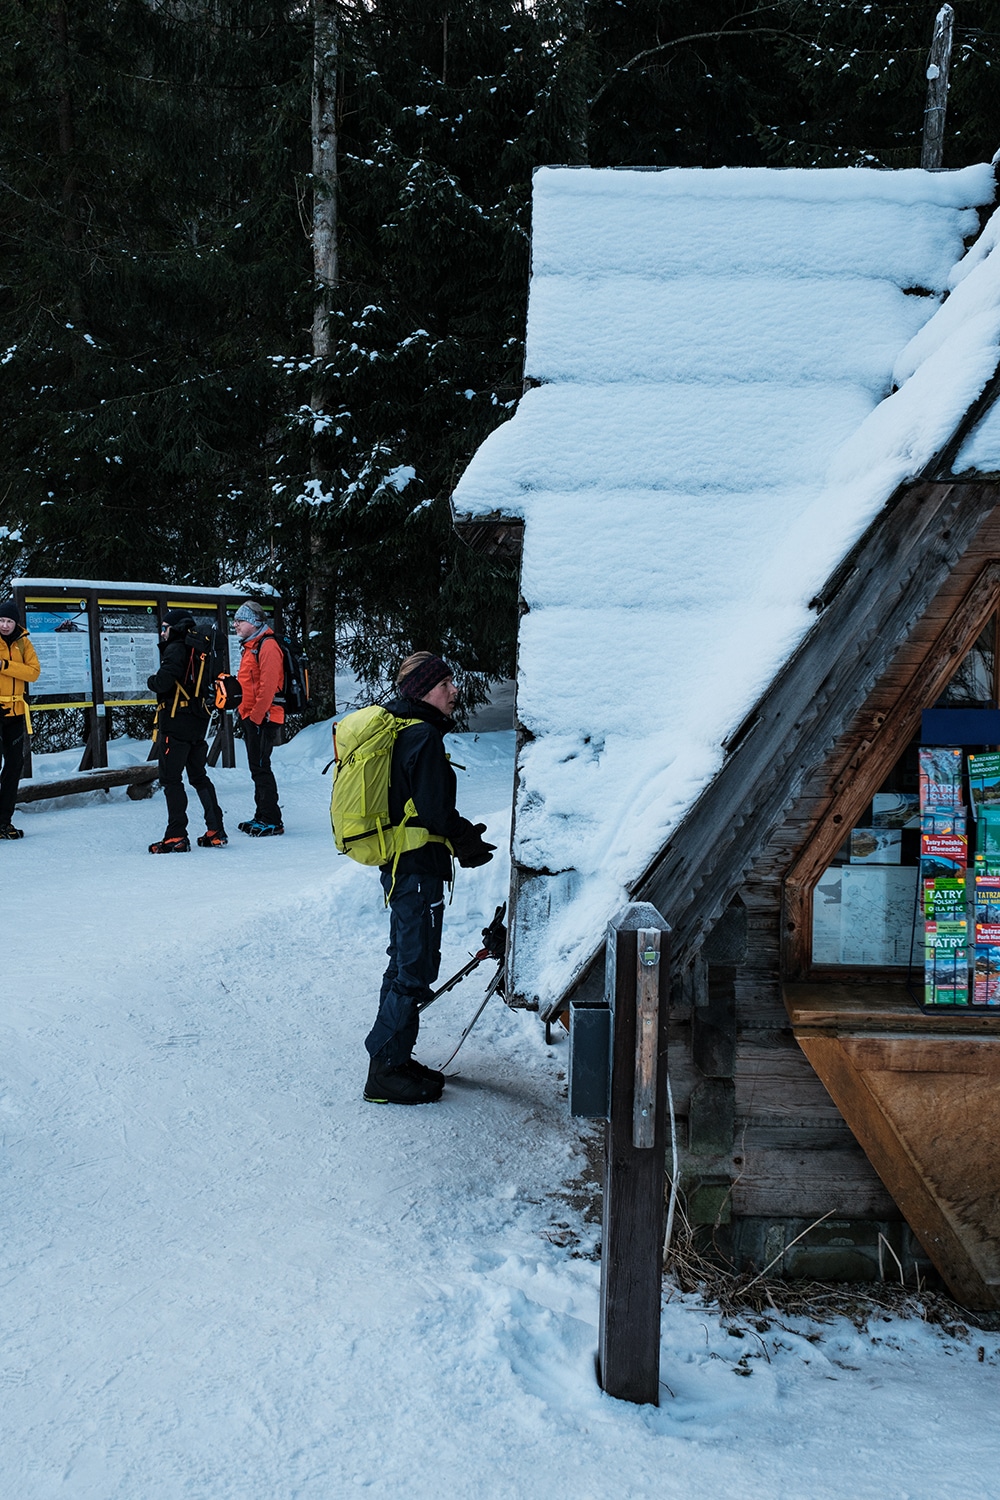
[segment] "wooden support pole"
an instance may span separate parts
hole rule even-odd
[[[235,743],[232,712],[220,710],[219,739],[223,768],[234,768],[236,764]],[[217,630],[226,669],[230,671],[237,671],[239,663],[234,666],[230,659],[229,646],[229,619],[225,601],[219,600],[217,606]]]
[[[101,647],[100,614],[96,590],[87,589],[87,615],[91,662],[92,686],[92,707],[88,712],[90,727],[88,743],[90,753],[89,766],[85,766],[87,751],[79,769],[107,767],[108,726],[105,707]]]
[[[935,19],[932,43],[926,74],[928,82],[921,160],[921,168],[934,170],[942,168],[945,124],[954,21],[954,10],[950,4],[944,4]]]
[[[669,927],[653,906],[632,903],[609,923],[607,946],[607,994],[612,1013],[612,1055],[610,1109],[606,1133],[598,1368],[600,1385],[610,1395],[637,1403],[658,1404],[661,1287],[664,1222],[664,1165],[667,1136],[665,1099],[667,1018],[669,994]]]

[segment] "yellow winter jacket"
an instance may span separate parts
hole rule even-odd
[[[38,658],[27,633],[19,625],[10,637],[0,636],[0,713],[26,715],[25,686],[37,680],[41,671]]]

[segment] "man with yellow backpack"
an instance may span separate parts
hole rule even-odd
[[[398,696],[383,708],[368,708],[347,716],[335,728],[336,761],[332,815],[338,849],[365,864],[378,866],[390,914],[389,962],[384,975],[376,1020],[364,1043],[371,1059],[363,1097],[373,1103],[420,1104],[440,1099],[445,1075],[418,1062],[411,1054],[418,1034],[420,1004],[428,999],[439,970],[445,884],[452,879],[452,857],[468,868],[490,861],[496,847],[483,841],[486,824],[472,824],[456,811],[457,780],[444,748],[444,736],[456,726],[450,716],[458,696],[449,664],[430,652],[416,652],[402,663],[396,681]]]

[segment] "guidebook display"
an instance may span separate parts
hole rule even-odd
[[[962,750],[952,747],[922,747],[919,752],[920,882],[923,895],[924,942],[924,1007],[965,1006],[969,1004],[969,938],[966,879],[968,852],[966,813],[962,795]]]
[[[969,779],[971,802],[977,830],[974,876],[974,918],[975,940],[972,987],[974,1005],[1000,1007],[1000,752],[986,752],[969,755]]]
[[[838,860],[816,883],[813,907],[813,963],[864,967],[923,968],[922,1006],[928,1010],[1000,1006],[1000,751],[965,753],[955,746],[921,746],[918,752],[918,791],[879,791],[872,799],[870,825],[850,830]]]
[[[975,851],[968,851],[966,810],[962,801],[961,751],[953,747],[925,747],[920,750],[920,870],[924,932],[924,1008],[1000,1006],[1000,752],[969,753],[967,765],[970,806],[975,834]]]

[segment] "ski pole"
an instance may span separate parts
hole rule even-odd
[[[494,993],[502,990],[503,968],[501,964],[487,988],[482,1002],[460,1036],[459,1040],[452,1052],[441,1066],[442,1071],[453,1062],[466,1039],[482,1014]]]
[[[418,1004],[418,1010],[422,1012],[439,997],[456,986],[483,961],[490,956],[485,947],[472,956],[467,964],[436,990],[432,992],[428,999]]]

